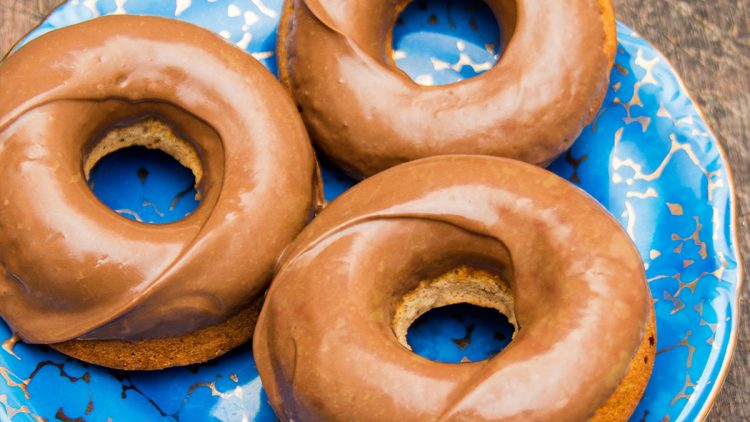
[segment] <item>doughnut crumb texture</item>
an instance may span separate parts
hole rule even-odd
[[[393,324],[394,332],[403,346],[411,350],[407,340],[408,329],[418,318],[433,309],[456,304],[466,303],[481,307],[494,309],[507,317],[510,324],[518,331],[518,324],[515,318],[512,292],[506,282],[496,275],[484,270],[462,266],[436,278],[420,282],[417,288],[405,295],[397,306]]]
[[[222,355],[250,340],[262,305],[262,299],[259,299],[235,316],[221,324],[204,328],[182,336],[142,340],[129,342],[120,340],[75,340],[49,345],[55,350],[85,362],[114,369],[133,371],[151,371],[206,362]]]
[[[115,368],[150,370],[207,361],[249,340],[262,299],[271,280],[276,259],[303,228],[320,205],[322,194],[316,159],[306,129],[285,89],[257,60],[211,31],[185,22],[150,16],[106,16],[52,31],[24,45],[0,64],[0,153],[7,166],[1,167],[0,208],[0,292],[7,300],[0,301],[0,314],[20,339],[29,344],[46,344],[80,359]],[[146,224],[123,217],[97,199],[89,185],[91,172],[98,161],[115,151],[132,146],[159,149],[192,171],[201,205],[180,220],[166,224]]]
[[[91,172],[98,162],[104,157],[115,152],[126,148],[139,146],[154,150],[159,150],[171,156],[183,166],[190,169],[194,176],[196,188],[200,183],[203,177],[203,171],[200,159],[195,149],[191,143],[177,136],[169,125],[154,118],[149,119],[120,127],[113,128],[107,132],[103,139],[97,142],[95,146],[86,158],[84,165],[84,172],[86,180],[90,179]]]
[[[640,255],[625,231],[605,209],[577,187],[545,170],[518,161],[484,156],[457,155],[422,159],[395,167],[363,181],[333,202],[299,235],[282,256],[253,338],[254,358],[270,402],[280,420],[538,420],[624,420],[633,412],[645,388],[653,364],[655,340],[653,309]],[[430,309],[462,302],[497,309],[516,327],[512,340],[502,351],[486,360],[456,364],[432,361],[411,351],[406,338],[410,324]]]

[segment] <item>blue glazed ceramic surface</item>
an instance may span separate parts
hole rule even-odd
[[[620,45],[611,85],[602,109],[571,150],[550,168],[588,191],[617,217],[636,243],[643,257],[657,313],[658,351],[653,375],[644,397],[633,416],[632,421],[691,421],[705,417],[722,383],[734,345],[737,323],[738,268],[733,219],[734,209],[729,171],[716,140],[672,68],[652,46],[624,25],[618,25]],[[168,420],[275,420],[266,400],[248,345],[208,364],[151,373],[125,373],[83,364],[44,347],[16,344],[7,327],[0,323],[0,337],[5,340],[0,355],[0,420]],[[499,59],[496,24],[485,8],[465,2],[418,1],[395,27],[395,59],[414,79],[424,84],[445,84],[480,73]],[[275,73],[275,32],[282,0],[71,0],[53,13],[25,41],[51,30],[105,14],[120,13],[161,15],[186,20],[215,31],[259,59]],[[414,329],[409,338],[425,356],[456,361],[486,357],[504,344],[493,344],[491,335],[478,336],[486,328],[468,329],[476,315],[458,319],[443,315]],[[185,185],[180,179],[170,182],[151,169],[155,182],[134,190],[132,195],[167,197],[167,205]],[[150,222],[163,222],[191,211],[190,197],[172,216],[163,216],[166,205],[149,214],[144,200],[138,196],[127,208]],[[329,166],[324,169],[326,196],[332,200],[354,183]],[[95,191],[106,202],[116,188],[103,172]],[[124,160],[116,164],[138,184],[138,173]]]

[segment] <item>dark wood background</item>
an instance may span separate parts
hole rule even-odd
[[[750,0],[615,0],[618,18],[635,29],[660,49],[678,69],[695,98],[705,112],[709,122],[727,151],[734,173],[739,205],[738,222],[744,266],[750,271],[750,237],[748,231],[750,212],[750,79]],[[708,421],[750,421],[750,302],[746,280],[741,303],[743,316],[738,343],[732,367]],[[0,53],[7,51],[15,42],[37,24],[52,10],[59,0],[0,0]]]

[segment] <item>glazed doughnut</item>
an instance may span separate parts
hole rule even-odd
[[[655,329],[653,309],[639,253],[623,229],[598,203],[579,189],[543,169],[508,159],[477,156],[442,156],[406,163],[367,179],[328,206],[285,251],[260,316],[253,341],[257,367],[272,406],[283,421],[484,420],[626,420],[636,406],[646,386],[654,359]],[[407,328],[417,317],[431,308],[464,302],[495,309],[506,314],[517,329],[511,342],[502,352],[485,361],[460,364],[437,363],[411,352],[405,338]]]
[[[0,180],[0,296],[0,314],[20,338],[29,343],[48,344],[78,358],[111,367],[130,369],[152,369],[205,361],[248,340],[278,256],[306,224],[319,200],[317,165],[304,127],[287,92],[259,62],[214,34],[193,25],[155,17],[111,16],[54,31],[26,45],[0,65]],[[89,171],[102,156],[132,144],[162,149],[193,171],[201,201],[196,211],[175,224],[151,225],[128,220],[112,211],[94,196],[87,183]]]
[[[294,95],[313,141],[330,159],[355,178],[366,177],[403,162],[435,155],[454,154],[480,154],[513,158],[537,165],[547,165],[568,148],[594,116],[603,101],[616,52],[616,31],[611,0],[575,0],[562,2],[530,0],[486,0],[502,25],[505,52],[497,65],[482,75],[451,85],[432,87],[418,85],[396,67],[391,58],[391,32],[398,15],[410,1],[358,0],[354,1],[314,0],[287,0],[279,29],[278,59],[281,79]]]

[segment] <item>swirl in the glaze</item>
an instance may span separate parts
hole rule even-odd
[[[587,420],[608,400],[624,379],[642,341],[649,314],[649,299],[642,262],[628,235],[604,209],[581,190],[542,169],[511,160],[474,156],[448,156],[421,160],[395,167],[362,182],[327,207],[286,251],[269,292],[255,332],[254,351],[258,369],[272,405],[283,420]],[[486,361],[458,365],[434,362],[413,353],[401,345],[392,325],[398,302],[421,282],[463,265],[489,269],[502,277],[512,287],[519,330],[506,350]]]
[[[111,16],[55,31],[28,44],[0,65],[0,180],[0,314],[26,342],[54,343],[76,338],[128,340],[176,336],[225,321],[262,294],[269,281],[277,256],[307,223],[315,200],[315,161],[306,132],[290,98],[269,72],[250,56],[206,30],[177,21],[151,17]],[[87,184],[82,166],[94,140],[113,126],[151,116],[167,122],[194,147],[202,161],[203,176],[198,187],[203,201],[192,215],[170,225],[150,225],[134,222],[115,214],[94,196]]]

